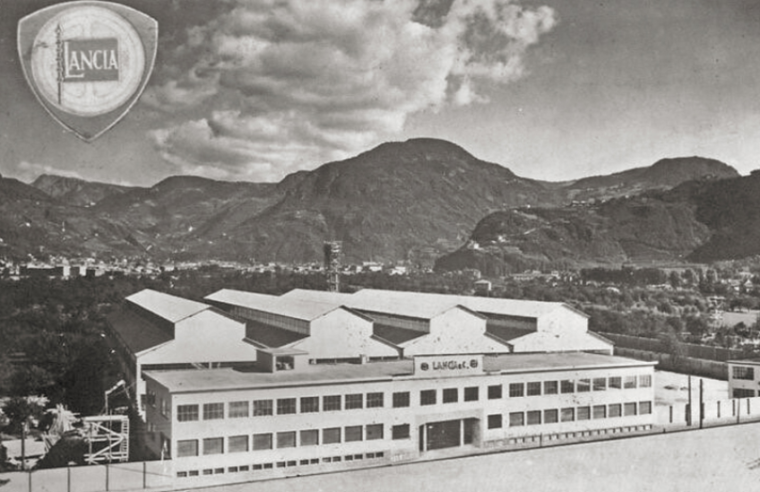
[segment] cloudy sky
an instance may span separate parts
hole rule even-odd
[[[160,35],[157,64],[146,92],[125,119],[93,143],[85,143],[64,130],[46,114],[25,83],[16,52],[16,24],[21,17],[55,2],[48,0],[0,0],[0,173],[29,182],[42,172],[124,184],[151,185],[169,175],[190,174],[225,180],[277,181],[292,172],[355,155],[385,141],[427,136],[451,140],[482,159],[502,164],[521,176],[556,181],[650,165],[660,158],[697,155],[719,159],[746,173],[758,167],[760,149],[760,2],[753,0],[233,0],[122,0],[158,20]]]

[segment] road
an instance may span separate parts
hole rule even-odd
[[[516,492],[529,491],[638,492],[642,491],[689,492],[733,490],[742,491],[760,490],[760,423],[569,446],[522,451],[331,474],[216,487],[203,490],[217,492],[289,492],[298,491],[321,492],[392,491],[396,492],[487,491],[511,490]]]

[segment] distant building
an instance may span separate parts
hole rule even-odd
[[[760,359],[756,358],[755,359],[733,360],[728,360],[728,374],[729,396],[732,398],[748,398],[760,396]]]

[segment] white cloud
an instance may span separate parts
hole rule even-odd
[[[488,101],[481,91],[482,83],[507,83],[525,75],[524,53],[557,23],[554,11],[547,7],[529,9],[509,0],[457,0],[450,4],[413,0],[234,0],[231,10],[187,31],[187,41],[167,55],[162,81],[149,89],[143,99],[151,106],[176,115],[176,123],[151,133],[152,140],[162,156],[185,172],[192,169],[202,174],[228,178],[277,179],[288,172],[321,164],[325,159],[345,157],[400,132],[410,114],[427,109],[440,110],[450,104],[465,105]],[[194,110],[192,119],[181,121],[179,116]]]
[[[85,178],[77,172],[68,170],[60,169],[54,167],[46,164],[34,163],[26,161],[21,161],[16,168],[14,172],[18,179],[24,182],[32,182],[41,175],[45,174],[80,179],[84,180]]]

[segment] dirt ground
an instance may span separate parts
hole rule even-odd
[[[673,405],[679,403],[686,403],[688,400],[688,382],[689,376],[672,372],[662,371],[656,371],[655,376],[655,389],[656,405]],[[694,376],[691,376],[692,392],[692,400],[696,402],[699,398],[699,388],[700,380],[704,381],[704,401],[723,400],[729,398],[728,391],[728,382],[720,380]]]

